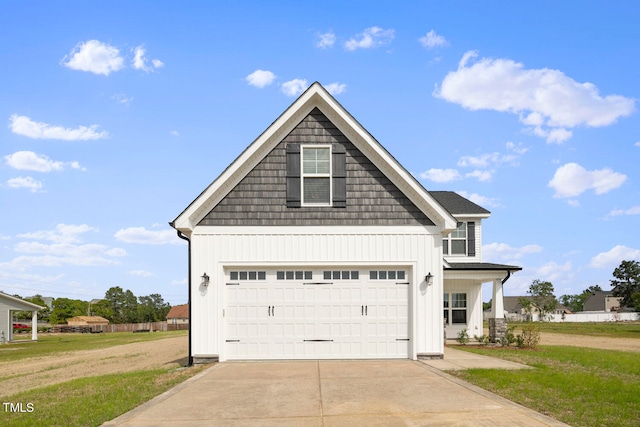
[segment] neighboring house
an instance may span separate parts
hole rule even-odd
[[[603,311],[605,312],[620,311],[621,302],[624,297],[614,297],[612,291],[595,291],[584,301],[583,311]]]
[[[38,305],[10,295],[0,292],[0,341],[3,339],[10,342],[13,338],[13,312],[18,311],[32,311],[32,325],[37,325],[37,313],[42,307]],[[37,340],[37,326],[32,328],[32,340]]]
[[[76,316],[67,320],[67,324],[70,326],[97,326],[108,325],[109,323],[108,319],[98,316]]]
[[[286,359],[443,358],[445,327],[448,337],[467,327],[472,335],[482,333],[481,284],[492,283],[495,310],[490,325],[495,332],[504,325],[502,302],[503,284],[519,267],[481,262],[482,220],[489,217],[489,212],[454,192],[429,192],[318,83],[314,83],[170,224],[178,231],[178,236],[189,241],[189,301],[191,305],[190,360]]]
[[[504,298],[504,309],[507,320],[518,321],[535,321],[539,320],[539,313],[537,309],[533,308],[530,314],[522,305],[520,301],[522,299],[531,299],[531,296],[508,296]],[[560,316],[570,314],[571,310],[567,307],[559,303],[552,312],[546,314],[549,316]]]
[[[189,324],[189,315],[188,304],[181,305],[173,306],[168,313],[166,317],[168,324]]]

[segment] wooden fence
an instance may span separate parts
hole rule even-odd
[[[166,321],[162,322],[154,322],[127,324],[117,324],[101,325],[81,326],[57,325],[52,327],[52,332],[67,333],[98,333],[121,332],[149,332],[164,331],[187,330],[189,325],[187,324],[169,324]]]

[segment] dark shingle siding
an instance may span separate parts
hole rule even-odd
[[[316,108],[288,135],[210,212],[202,220],[199,225],[231,226],[236,225],[265,226],[302,225],[433,225],[432,221],[427,217],[373,164]],[[317,144],[341,144],[346,150],[346,162],[347,178],[346,182],[347,208],[313,207],[286,208],[286,143]]]

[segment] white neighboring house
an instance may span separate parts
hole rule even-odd
[[[492,282],[498,327],[503,322],[502,285],[520,267],[481,263],[481,221],[489,216],[489,212],[453,192],[429,192],[319,84],[315,82],[170,224],[189,245],[190,360],[286,359],[443,358],[445,326],[448,337],[467,327],[471,336],[482,333],[481,283]]]
[[[37,313],[42,307],[38,305],[10,295],[0,292],[0,336],[6,341],[13,341],[13,312],[18,311],[32,311],[32,324],[36,326],[32,328],[32,340],[37,340]]]

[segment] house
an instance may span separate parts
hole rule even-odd
[[[613,295],[613,291],[594,291],[585,301],[583,307],[583,311],[596,311],[605,312],[620,311],[621,303],[624,297],[616,297]]]
[[[482,222],[490,212],[453,192],[429,192],[319,84],[315,82],[220,174],[171,224],[189,245],[190,361],[261,359],[290,359],[443,358],[444,338],[463,329],[482,334],[481,284],[491,282],[495,309],[489,325],[495,336],[505,329],[502,302],[503,283],[521,267],[481,262]]]
[[[530,313],[524,308],[521,302],[521,299],[531,300],[531,296],[506,296],[504,299],[504,309],[507,320],[518,321],[535,321],[540,320],[538,310],[532,307],[532,312]],[[572,313],[570,309],[562,304],[558,303],[555,309],[551,312],[546,314],[549,316],[561,316]]]
[[[104,318],[100,316],[76,316],[71,318],[67,319],[67,324],[70,326],[100,326],[109,324],[109,320]]]
[[[32,312],[32,325],[37,325],[37,313],[42,307],[38,305],[10,295],[0,292],[0,342],[9,341],[13,340],[13,312],[18,311],[28,311]],[[32,340],[37,341],[37,327],[32,327]]]
[[[189,315],[188,304],[183,304],[181,305],[173,306],[167,314],[166,319],[168,324],[189,324]]]

